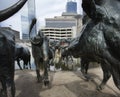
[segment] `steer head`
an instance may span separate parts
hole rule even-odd
[[[78,52],[79,50],[78,51],[79,47],[78,41],[79,42],[78,38],[76,38],[72,40],[69,45],[65,50],[66,52],[70,52],[76,59],[79,55]]]
[[[31,23],[29,32],[29,36],[30,40],[33,45],[40,45],[38,46],[42,45],[43,41],[44,34],[43,34],[40,30],[36,36],[33,36],[32,33],[32,29],[36,23],[37,22],[36,18],[34,18]]]
[[[41,46],[43,42],[43,39],[44,35],[40,34],[39,34],[34,37],[30,38],[30,40],[33,45],[37,45]],[[43,33],[41,31],[38,33]]]

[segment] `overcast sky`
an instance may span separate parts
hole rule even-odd
[[[40,23],[41,22],[43,24],[45,18],[50,17],[59,16],[63,13],[61,12],[65,12],[66,10],[66,2],[69,0],[36,0],[36,7],[37,11],[36,9],[36,15]],[[82,14],[81,1],[82,0],[73,0],[71,1],[76,1],[77,2],[78,12],[80,14]]]
[[[69,0],[35,0],[36,6],[36,16],[38,20],[38,22],[40,25],[40,26],[44,25],[44,19],[50,17],[59,16],[63,13],[61,12],[65,12],[66,8],[66,2]],[[0,10],[5,8],[13,4],[17,1],[19,0],[0,0]],[[82,14],[81,1],[82,0],[73,0],[71,1],[76,1],[77,3],[78,11],[76,11],[80,14]],[[18,18],[20,12],[18,13],[12,17],[7,21],[14,21],[19,20],[15,18]],[[11,25],[14,26],[14,24]]]

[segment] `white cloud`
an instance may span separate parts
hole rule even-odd
[[[36,0],[36,14],[37,18],[42,26],[43,24],[44,26],[44,19],[50,17],[59,16],[63,13],[61,12],[65,12],[66,10],[66,4],[68,0]],[[81,3],[82,0],[76,0],[77,3],[78,13],[82,14]]]
[[[40,23],[40,26],[45,24],[44,23],[45,18],[57,16],[59,16],[63,13],[61,12],[65,12],[66,8],[66,6],[67,0],[35,0],[36,4],[36,16],[39,22],[37,23]],[[81,1],[83,0],[76,0],[78,7],[78,13],[82,13],[81,5]],[[9,21],[9,25],[11,25],[10,22],[12,20],[17,22],[17,21],[21,19],[15,19],[19,17],[15,17],[18,15],[15,16],[15,15],[9,19],[12,19]],[[2,0],[4,5],[5,4],[7,4],[5,3],[9,1]],[[16,22],[15,25],[13,21],[12,24],[12,26],[15,27],[16,26]],[[19,13],[21,12],[17,13],[17,14],[21,14]],[[13,1],[11,0],[8,2]],[[8,21],[4,22],[7,23],[7,22]],[[17,1],[19,0],[15,0]],[[16,28],[18,28],[17,26]]]

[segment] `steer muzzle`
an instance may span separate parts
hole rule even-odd
[[[30,38],[31,43],[35,45],[41,45],[43,42],[43,38],[40,37],[40,36],[36,36],[32,38]]]

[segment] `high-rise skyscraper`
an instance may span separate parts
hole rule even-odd
[[[14,14],[15,15],[6,20],[0,23],[0,26],[3,27],[9,27],[15,30],[20,32],[20,39],[29,39],[29,28],[31,21],[35,16],[35,0],[28,0],[26,3],[18,13]],[[6,0],[1,0],[0,3],[1,1],[0,6],[0,10],[7,8],[16,3],[18,0],[12,0],[4,1]],[[34,30],[36,29],[34,26],[33,32],[37,32]]]
[[[21,21],[22,27],[21,25],[22,29],[22,39],[26,39],[25,40],[29,39],[29,27],[32,19],[35,18],[35,0],[28,0],[28,1],[22,12],[21,17]],[[33,29],[33,33],[37,32],[36,31],[35,32],[36,28],[35,26]]]
[[[63,11],[62,16],[56,16],[53,18],[47,18],[45,19],[46,25],[44,28],[41,28],[41,31],[43,31],[45,35],[49,37],[49,39],[54,40],[70,39],[76,37],[79,33],[80,29],[81,31],[82,23],[82,18],[81,20],[82,16],[79,14],[77,14],[77,3],[74,1],[68,1],[66,4],[66,12],[64,12]]]
[[[68,0],[66,7],[66,12],[69,13],[77,13],[77,2],[76,1]]]

